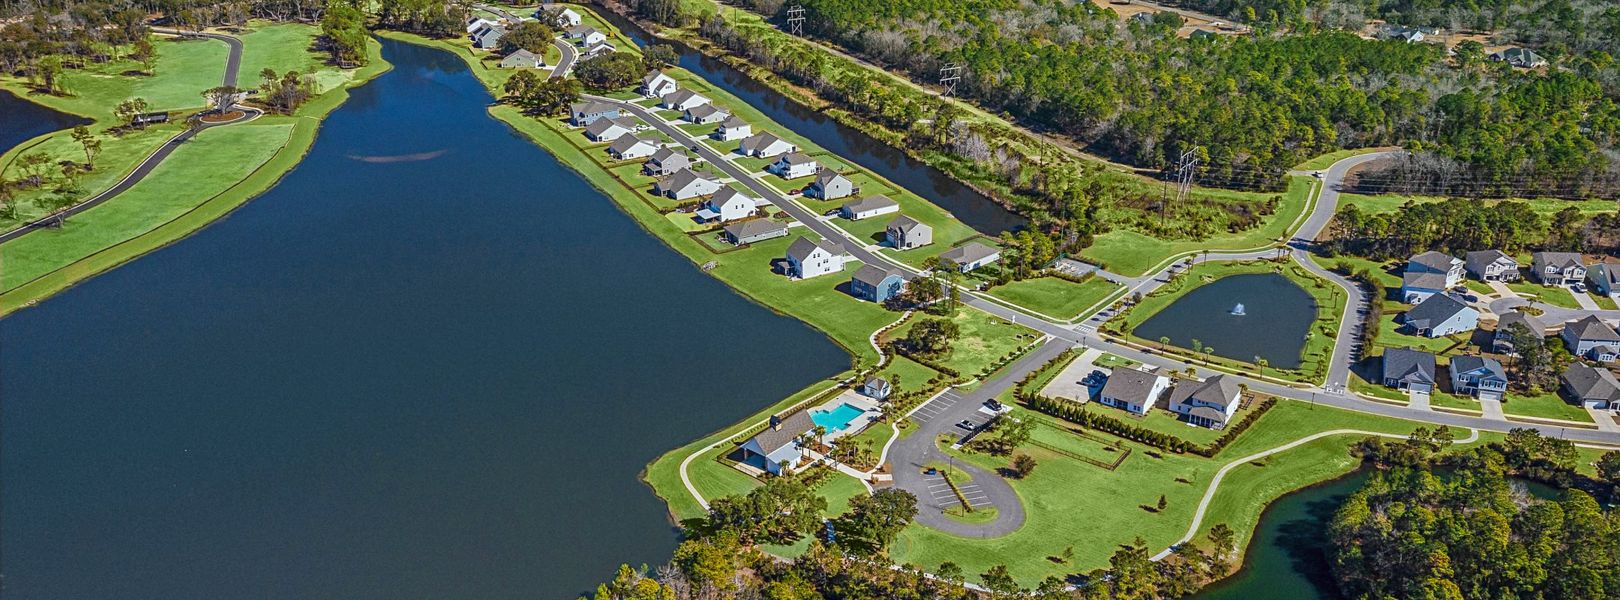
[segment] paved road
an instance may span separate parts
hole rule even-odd
[[[88,210],[128,190],[141,181],[177,149],[205,129],[253,120],[263,114],[259,109],[243,107],[243,116],[229,121],[210,123],[200,123],[187,129],[167,141],[116,184],[110,188],[55,214],[23,224],[12,230],[0,234],[0,244],[17,239],[36,231],[60,224],[63,220]],[[210,33],[183,33],[172,30],[154,28],[153,31],[168,35],[182,35],[224,41],[230,48],[221,85],[236,86],[243,45],[239,39],[227,35]]]

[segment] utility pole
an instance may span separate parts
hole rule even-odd
[[[939,83],[944,89],[942,95],[947,96],[955,95],[957,90],[957,85],[961,78],[961,73],[965,67],[962,64],[953,62],[943,64],[940,70],[940,76]]]
[[[1199,162],[1198,155],[1199,147],[1195,147],[1183,153],[1178,160],[1176,176],[1178,183],[1178,190],[1176,200],[1178,204],[1184,202],[1189,194],[1195,172]]]
[[[803,27],[805,20],[805,9],[800,5],[793,5],[787,9],[786,14],[790,34],[803,37]]]

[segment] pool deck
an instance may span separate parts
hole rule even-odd
[[[848,404],[866,412],[855,417],[843,430],[829,431],[824,440],[830,442],[849,435],[853,435],[862,431],[880,416],[878,402],[854,390],[846,390],[838,396],[820,405],[810,408],[811,413],[820,412],[831,412],[843,404]]]

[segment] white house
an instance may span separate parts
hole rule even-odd
[[[586,60],[615,52],[616,50],[610,43],[602,42],[589,47],[581,52],[581,60]]]
[[[999,260],[999,249],[977,242],[969,242],[940,254],[940,258],[948,260],[955,264],[960,272],[965,273],[995,262]]]
[[[697,124],[708,124],[721,122],[731,116],[728,112],[711,104],[704,104],[684,110],[683,119],[690,123]]]
[[[852,220],[859,220],[876,216],[898,212],[900,208],[897,202],[883,195],[874,195],[844,204],[839,210],[840,216]]]
[[[1170,410],[1182,416],[1188,423],[1214,429],[1223,429],[1235,414],[1240,404],[1241,390],[1236,382],[1224,375],[1217,375],[1203,381],[1185,381],[1177,384],[1170,395],[1169,404]]]
[[[804,190],[805,196],[826,200],[834,200],[855,195],[859,190],[851,180],[839,173],[830,169],[823,168],[816,172],[815,179]]]
[[[842,248],[830,242],[819,240],[814,241],[805,237],[800,237],[791,244],[786,254],[787,270],[788,276],[795,279],[805,279],[842,271],[844,266],[844,260]]]
[[[635,136],[622,136],[608,146],[608,152],[615,160],[630,160],[644,158],[651,156],[663,146],[660,140]]]
[[[1407,263],[1403,277],[1401,295],[1403,302],[1415,304],[1455,286],[1463,280],[1464,262],[1452,256],[1438,252],[1428,251],[1411,257]]]
[[[1519,279],[1519,265],[1516,260],[1499,250],[1484,250],[1465,253],[1465,269],[1467,273],[1482,281],[1515,281]]]
[[[655,193],[676,200],[684,200],[714,194],[722,189],[723,185],[720,181],[709,174],[685,169],[658,181],[655,185]]]
[[[754,215],[758,209],[756,199],[748,196],[728,186],[711,196],[695,214],[704,221],[728,222],[745,218]]]
[[[563,8],[556,13],[550,24],[555,28],[567,29],[579,26],[581,23],[581,15],[570,8]],[[546,8],[542,8],[537,10],[534,16],[538,19],[544,19],[548,17]]]
[[[466,26],[465,30],[469,35],[483,27],[497,25],[495,21],[483,18],[471,18],[466,22]]]
[[[768,158],[777,156],[785,153],[797,151],[796,145],[781,139],[768,132],[763,132],[748,137],[742,140],[739,145],[738,152],[744,155],[759,158]]]
[[[1449,294],[1433,294],[1402,316],[1402,323],[1410,332],[1420,336],[1435,338],[1475,330],[1478,325],[1479,312]]]
[[[1531,274],[1536,280],[1544,285],[1565,285],[1579,282],[1585,278],[1586,268],[1583,257],[1580,253],[1568,252],[1534,252],[1532,256],[1532,263]]]
[[[815,174],[820,165],[815,160],[806,155],[795,152],[782,155],[774,162],[767,166],[767,171],[786,179],[794,179]]]
[[[1122,409],[1137,415],[1145,415],[1151,410],[1170,384],[1169,377],[1128,367],[1115,368],[1098,394],[1098,401],[1104,405]]]
[[[634,122],[625,117],[597,119],[585,128],[584,134],[587,138],[596,142],[612,142],[623,136],[634,132],[637,127]]]
[[[1589,315],[1584,318],[1566,323],[1559,334],[1570,354],[1602,362],[1614,361],[1620,352],[1620,334],[1593,315]]]
[[[660,106],[668,110],[685,111],[698,106],[709,104],[709,99],[690,90],[678,90],[661,96]]]
[[[576,26],[566,30],[565,37],[575,41],[576,46],[583,47],[589,47],[607,41],[607,36],[595,28],[587,26]]]
[[[656,71],[645,75],[637,91],[646,98],[659,98],[676,91],[679,87],[677,82],[670,76],[660,71]]]
[[[719,124],[710,137],[717,140],[724,141],[739,140],[753,135],[751,125],[742,118],[732,115]]]
[[[785,417],[772,416],[766,429],[748,440],[741,446],[742,462],[759,468],[770,474],[779,475],[793,472],[798,464],[804,457],[798,442],[800,437],[814,428],[814,423],[808,412],[802,410]]]

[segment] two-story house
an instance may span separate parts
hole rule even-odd
[[[792,279],[806,279],[841,271],[844,265],[843,249],[836,244],[822,240],[813,240],[801,236],[789,246],[786,256],[787,274]]]
[[[1188,423],[1213,429],[1224,429],[1236,412],[1240,403],[1241,390],[1236,382],[1225,375],[1216,375],[1201,382],[1195,381],[1183,381],[1176,384],[1169,398],[1169,409],[1183,418]]]
[[[906,215],[901,215],[892,220],[885,228],[885,241],[889,246],[898,250],[908,250],[932,244],[932,227]]]
[[[1104,405],[1122,409],[1137,415],[1145,415],[1153,408],[1170,384],[1169,378],[1154,372],[1149,372],[1127,367],[1114,368],[1098,394],[1098,402]]]
[[[1467,355],[1454,357],[1450,363],[1450,372],[1453,394],[1470,395],[1478,399],[1501,401],[1506,392],[1508,381],[1506,373],[1499,361],[1491,358]]]
[[[1544,285],[1557,286],[1570,284],[1582,281],[1586,274],[1586,267],[1581,254],[1572,252],[1537,252],[1532,254],[1531,274],[1534,279]]]
[[[1620,333],[1594,316],[1589,315],[1581,319],[1566,323],[1559,334],[1570,354],[1602,362],[1614,361],[1620,349]]]
[[[1514,258],[1499,250],[1492,249],[1465,253],[1465,272],[1481,281],[1517,281],[1520,277],[1519,269],[1520,265]]]

